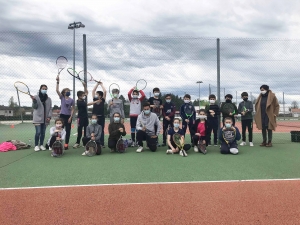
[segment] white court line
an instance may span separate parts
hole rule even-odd
[[[123,183],[103,184],[92,184],[74,185],[70,185],[52,186],[48,186],[28,187],[20,187],[4,188],[0,188],[0,192],[2,190],[15,190],[36,189],[41,189],[60,188],[64,188],[85,187],[91,187],[112,186],[119,186],[140,185],[158,185],[179,184],[188,184],[217,183],[224,183],[245,182],[266,182],[287,181],[300,181],[300,178],[291,178],[287,179],[263,179],[243,180],[229,180],[209,181],[194,181],[174,182],[155,182],[135,183]]]

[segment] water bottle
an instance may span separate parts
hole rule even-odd
[[[28,146],[31,147],[32,146],[31,139],[29,139],[28,142]]]

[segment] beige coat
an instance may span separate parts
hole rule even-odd
[[[273,130],[277,127],[276,120],[276,116],[278,116],[279,112],[279,104],[277,99],[274,93],[270,90],[269,90],[266,107],[266,112],[269,119],[268,129]],[[255,104],[255,115],[254,119],[255,119],[256,126],[260,131],[262,128],[261,107],[260,104],[262,95],[260,94]]]

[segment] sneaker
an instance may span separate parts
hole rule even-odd
[[[40,147],[39,146],[35,146],[34,151],[37,151],[35,152],[40,151]]]
[[[110,149],[111,154],[112,153],[116,151],[114,149]]]
[[[53,148],[49,147],[49,151],[52,151],[52,149]]]
[[[68,150],[68,144],[64,144],[64,150]]]
[[[101,148],[105,148],[104,144],[103,146],[102,144]]]
[[[208,144],[208,146],[213,146],[210,144]]]
[[[242,146],[245,146],[246,144],[247,143],[243,141],[239,144]]]
[[[40,150],[45,151],[46,149],[42,144],[40,147]]]
[[[219,145],[215,144],[214,144],[215,147]]]
[[[169,148],[166,152],[166,154],[173,154],[173,151],[170,149]]]
[[[249,143],[252,148],[254,146],[253,142],[251,142]]]
[[[186,151],[185,150],[181,150],[179,154],[180,154],[180,156],[186,157],[187,155]]]
[[[143,151],[143,147],[141,146],[140,145],[136,151],[138,153],[142,152]]]
[[[135,147],[137,145],[133,142],[132,141],[131,147]]]
[[[75,148],[79,148],[80,146],[81,145],[77,143],[72,147]]]
[[[85,156],[86,155],[86,151],[85,150],[82,154],[82,156]]]
[[[158,142],[157,145],[157,147],[160,147],[161,146]]]
[[[194,146],[194,152],[199,152],[198,147],[196,146]]]

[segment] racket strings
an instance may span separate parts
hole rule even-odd
[[[25,93],[29,93],[29,89],[27,85],[21,82],[16,82],[14,85],[17,90],[18,88],[18,91]]]

